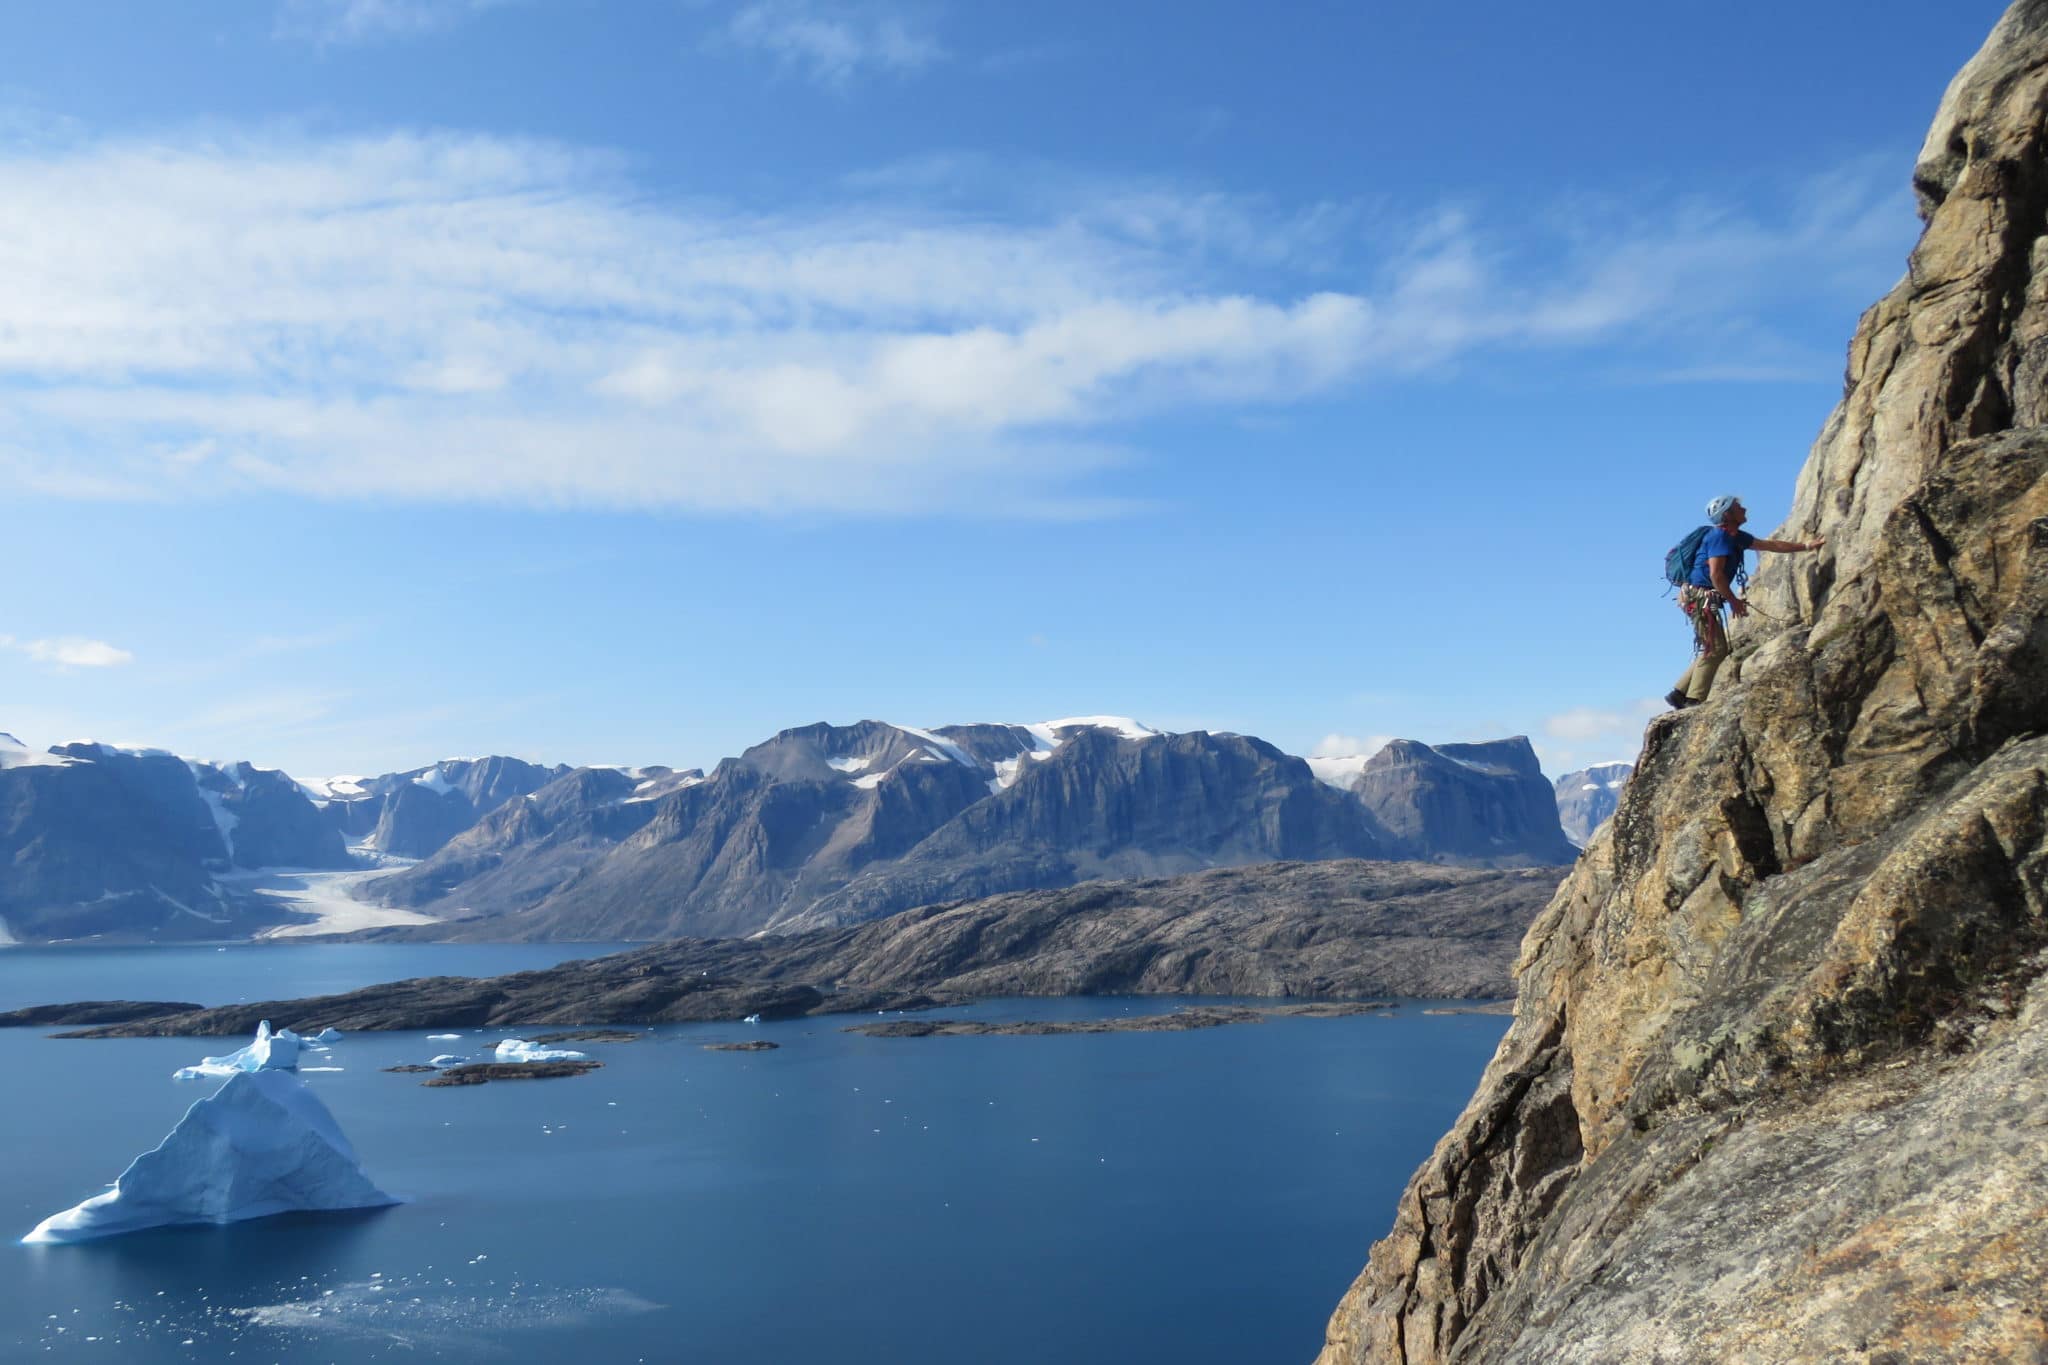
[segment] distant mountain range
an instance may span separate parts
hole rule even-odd
[[[276,917],[233,893],[234,870],[273,866],[344,868],[353,865],[342,836],[288,776],[239,763],[221,766],[182,759],[168,753],[78,742],[33,752],[9,735],[0,734],[0,934],[31,941],[108,934],[136,939],[238,937]]]
[[[1554,785],[1558,816],[1566,837],[1579,847],[1586,846],[1595,830],[1614,813],[1621,791],[1633,773],[1633,765],[1623,762],[1609,762],[1558,777]]]
[[[1576,855],[1528,741],[1434,746],[1399,740],[1369,759],[1303,761],[1253,737],[1202,732],[1163,734],[1119,717],[1084,717],[1035,725],[973,724],[926,730],[874,721],[788,729],[712,770],[545,766],[503,757],[453,760],[401,773],[296,783],[281,773],[85,743],[40,753],[0,740],[0,930],[22,939],[231,937],[280,917],[274,903],[236,894],[235,868],[350,866],[348,849],[421,860],[362,889],[372,899],[434,914],[441,922],[387,933],[418,938],[612,940],[786,932],[866,921],[916,906],[1112,878],[1164,876],[1222,866],[1352,857],[1490,867],[1561,865]]]

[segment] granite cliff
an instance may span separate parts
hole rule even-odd
[[[1913,175],[1925,228],[1903,280],[1859,322],[1844,392],[1801,473],[1782,539],[1828,538],[1823,554],[1768,559],[1753,598],[1775,621],[1753,616],[1710,703],[1653,721],[1621,803],[1524,940],[1515,1020],[1465,1112],[1406,1189],[1392,1226],[1330,1322],[1323,1365],[1370,1361],[2041,1360],[2048,1350],[2048,988],[2048,534],[2048,0],[2020,0],[1948,89]]]

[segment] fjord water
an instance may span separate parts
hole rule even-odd
[[[1403,1183],[1466,1100],[1506,1021],[1490,1016],[1428,1016],[1410,1004],[1388,1015],[1299,1019],[1184,1033],[886,1040],[843,1033],[847,1018],[659,1027],[634,1044],[589,1046],[605,1069],[581,1078],[431,1090],[385,1066],[483,1050],[508,1032],[352,1034],[305,1073],[381,1186],[410,1200],[391,1210],[156,1231],[79,1246],[23,1247],[12,1242],[43,1217],[100,1190],[216,1083],[173,1083],[171,1070],[219,1047],[193,1038],[58,1042],[34,1030],[0,1030],[9,1099],[0,1118],[0,1359],[371,1361],[401,1359],[930,1362],[1285,1362],[1312,1358],[1328,1313],[1385,1225]],[[309,947],[0,951],[0,1009],[63,998],[271,999],[409,975],[511,971],[603,951],[590,945]],[[990,1018],[1084,1018],[1175,1009],[1180,999],[992,1001],[958,1013]],[[776,1052],[710,1052],[702,1043],[758,1039],[780,1043]]]

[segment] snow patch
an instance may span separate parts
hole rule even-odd
[[[448,795],[454,790],[443,772],[443,765],[437,765],[412,778],[413,783],[441,795]]]
[[[931,732],[914,727],[898,725],[893,727],[924,741],[932,747],[935,757],[951,760],[971,768],[978,768],[982,766],[957,744]]]
[[[39,766],[70,766],[82,761],[72,757],[33,750],[11,734],[0,732],[0,769]]]
[[[193,774],[197,790],[206,803],[220,838],[228,862],[233,863],[235,850],[233,832],[239,823],[239,816],[225,807],[223,794],[212,789],[198,781],[201,770],[200,765],[188,762],[188,766]]]
[[[1126,739],[1139,740],[1158,736],[1162,733],[1127,717],[1100,715],[1067,718],[1043,722],[1024,727],[1032,733],[1056,742],[1057,731],[1076,728],[1097,728],[1113,730]]]
[[[369,794],[364,784],[369,779],[356,775],[343,775],[322,779],[295,779],[296,783],[309,797],[320,802],[358,798]]]
[[[845,758],[827,758],[828,764],[837,771],[844,773],[858,772],[870,766],[874,760],[874,755]]]

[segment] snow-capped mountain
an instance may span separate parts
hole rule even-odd
[[[228,936],[253,913],[219,878],[232,867],[347,867],[347,843],[421,861],[362,889],[379,901],[437,916],[417,937],[608,939],[747,934],[862,921],[931,902],[1258,862],[1356,857],[1510,866],[1567,862],[1573,855],[1526,740],[1435,747],[1399,740],[1368,759],[1303,761],[1249,735],[1161,732],[1125,717],[1085,716],[1028,724],[988,723],[925,728],[874,721],[790,728],[705,772],[664,768],[544,766],[502,756],[449,760],[399,773],[298,781],[244,764],[201,764],[160,752],[81,743],[37,754],[18,743],[0,744],[0,851],[14,858],[0,875],[0,920],[23,938]]]
[[[425,858],[505,802],[528,794],[571,771],[566,765],[544,766],[501,755],[481,758],[451,758],[423,767],[371,777],[348,776],[300,782],[300,787],[349,843],[399,857]]]
[[[151,938],[217,938],[244,933],[267,919],[261,906],[244,903],[220,877],[240,867],[341,868],[350,864],[341,838],[286,775],[240,763],[220,765],[182,758],[161,750],[126,748],[85,741],[35,752],[11,736],[0,737],[0,933],[23,939],[73,938],[105,933]]]
[[[1349,786],[1256,738],[1198,732],[1167,734],[1122,717],[1088,716],[1031,724],[971,724],[926,729],[875,721],[788,729],[654,800],[633,800],[618,782],[579,778],[573,792],[559,782],[486,817],[431,858],[373,888],[380,900],[470,922],[416,932],[479,938],[646,938],[783,931],[870,919],[917,905],[1115,877],[1150,876],[1280,859],[1417,858],[1501,866],[1565,862],[1573,855],[1526,740],[1476,746],[1397,745],[1361,765]],[[1427,754],[1444,770],[1425,782],[1416,772]]]
[[[1614,813],[1620,794],[1633,772],[1633,764],[1618,761],[1599,764],[1559,777],[1554,785],[1560,822],[1565,834],[1576,846],[1583,847],[1602,823]]]

